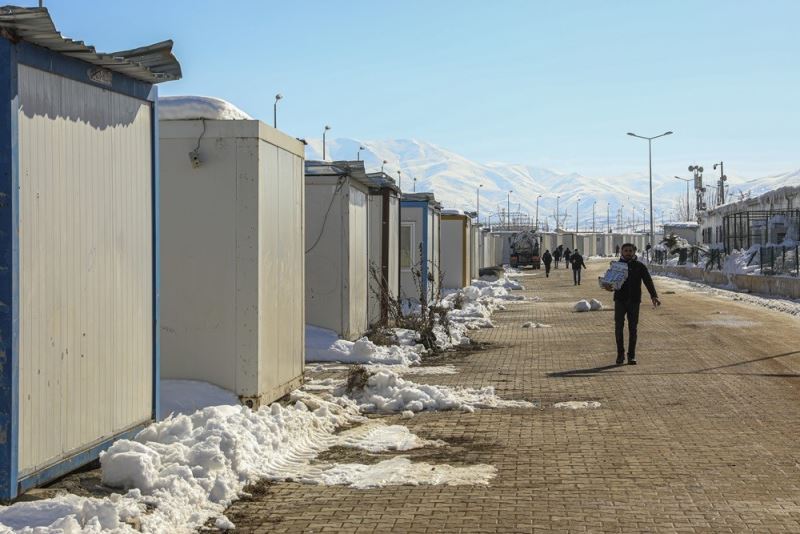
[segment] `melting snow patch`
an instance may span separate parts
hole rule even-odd
[[[439,410],[461,410],[471,412],[479,408],[534,407],[532,403],[524,401],[503,400],[496,395],[493,387],[489,386],[480,389],[466,388],[456,388],[439,385],[420,384],[405,380],[392,370],[383,369],[370,376],[363,390],[350,394],[362,412],[392,413],[408,410],[415,412]],[[338,390],[339,395],[345,396],[344,390]]]
[[[580,300],[574,305],[573,310],[576,312],[587,312],[591,310],[591,305],[588,301],[584,300]]]
[[[575,410],[580,409],[595,408],[599,408],[601,405],[601,403],[597,401],[566,401],[564,402],[559,402],[554,404],[554,408],[565,409],[570,409]]]
[[[339,445],[352,448],[356,448],[374,453],[390,451],[405,451],[430,446],[438,447],[446,444],[439,440],[427,440],[419,437],[411,432],[407,427],[400,425],[392,425],[388,426],[378,420],[346,431],[339,434]]]
[[[542,323],[534,322],[527,322],[522,325],[523,328],[550,328],[551,326],[552,325],[547,325]]]
[[[731,328],[743,328],[757,326],[759,323],[742,319],[737,317],[728,317],[726,318],[720,318],[708,320],[691,322],[690,325],[705,326],[715,326]]]
[[[488,465],[478,465],[463,467],[455,467],[448,465],[433,465],[425,463],[413,463],[407,458],[400,456],[372,465],[356,464],[337,464],[321,473],[322,483],[342,485],[363,489],[399,485],[488,485],[489,481],[496,475],[496,468]]]
[[[411,367],[395,369],[394,370],[403,375],[451,375],[459,373],[455,366],[451,365],[445,365],[443,366],[431,366]]]

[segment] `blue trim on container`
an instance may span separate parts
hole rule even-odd
[[[120,73],[108,71],[111,75],[111,85],[95,82],[88,76],[91,71],[99,68],[95,65],[22,41],[16,45],[18,57],[18,63],[26,65],[80,82],[110,90],[144,100],[148,99],[152,85],[126,76]]]
[[[67,474],[97,459],[100,453],[110,447],[115,441],[123,439],[131,439],[151,423],[147,422],[136,426],[113,436],[90,448],[64,459],[53,465],[26,476],[19,481],[18,486],[18,495],[30,489],[41,485]]]
[[[17,210],[18,186],[18,76],[16,48],[10,41],[0,37],[0,499],[9,500],[17,496],[18,454],[18,412],[19,408],[18,341],[18,216]]]
[[[153,337],[153,368],[152,375],[153,381],[152,404],[153,412],[152,416],[155,421],[159,420],[160,397],[160,141],[158,111],[158,86],[153,86],[147,98],[152,101],[151,110],[152,140],[152,154],[151,158],[152,170],[151,192],[153,260],[152,275],[153,293],[152,297],[153,315],[152,333]]]

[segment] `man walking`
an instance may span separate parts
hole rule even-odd
[[[570,262],[572,266],[573,276],[574,285],[581,285],[581,268],[585,269],[586,267],[582,256],[576,248],[570,256]]]
[[[629,338],[627,357],[629,365],[633,365],[637,363],[635,354],[639,313],[642,293],[641,285],[644,281],[654,307],[660,306],[660,301],[647,267],[638,260],[635,255],[635,246],[630,243],[624,243],[621,248],[621,257],[618,261],[627,263],[628,275],[620,289],[614,291],[614,312],[617,353],[616,365],[622,365],[625,361],[624,334],[624,326],[626,315],[628,320]]]
[[[542,260],[544,264],[545,268],[546,277],[549,277],[549,274],[553,257],[550,252],[549,249],[546,249],[542,257]]]
[[[561,246],[560,246],[555,249],[554,253],[555,269],[558,269],[558,264],[560,260],[562,252],[561,251]]]
[[[564,250],[563,256],[565,261],[565,268],[569,268],[570,264],[570,256],[571,256],[569,247]]]

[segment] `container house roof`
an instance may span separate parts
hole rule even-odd
[[[29,8],[14,6],[1,6],[0,11],[0,36],[13,41],[24,41],[50,50],[147,83],[157,83],[180,79],[182,75],[180,64],[172,53],[173,42],[168,40],[135,49],[108,53],[97,52],[93,46],[63,37],[58,31],[46,8]]]
[[[360,183],[368,187],[372,186],[369,176],[366,174],[363,161],[335,161],[331,162],[327,161],[309,160],[305,160],[305,176],[347,176],[351,179]]]

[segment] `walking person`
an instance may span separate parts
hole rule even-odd
[[[566,248],[563,255],[565,262],[565,268],[569,268],[570,264],[570,258],[571,254],[569,248]]]
[[[585,269],[586,267],[584,260],[578,249],[576,249],[570,256],[570,262],[572,266],[573,276],[574,285],[581,285],[581,268]]]
[[[617,354],[616,365],[622,365],[625,361],[624,332],[624,325],[626,317],[628,321],[629,337],[627,357],[630,365],[636,365],[636,346],[640,304],[642,295],[641,285],[644,281],[654,307],[660,306],[660,301],[647,267],[636,258],[634,244],[626,243],[621,246],[621,257],[618,261],[627,263],[627,278],[620,288],[614,291],[614,313]]]
[[[560,260],[562,253],[561,245],[555,249],[555,250],[553,255],[555,263],[555,269],[558,269],[558,264]]]
[[[619,257],[620,253],[620,246],[618,245],[616,245],[615,252],[615,256],[618,257]]]
[[[549,277],[550,270],[553,257],[550,252],[549,249],[546,249],[542,257],[542,260],[544,264],[545,268],[546,277]]]

